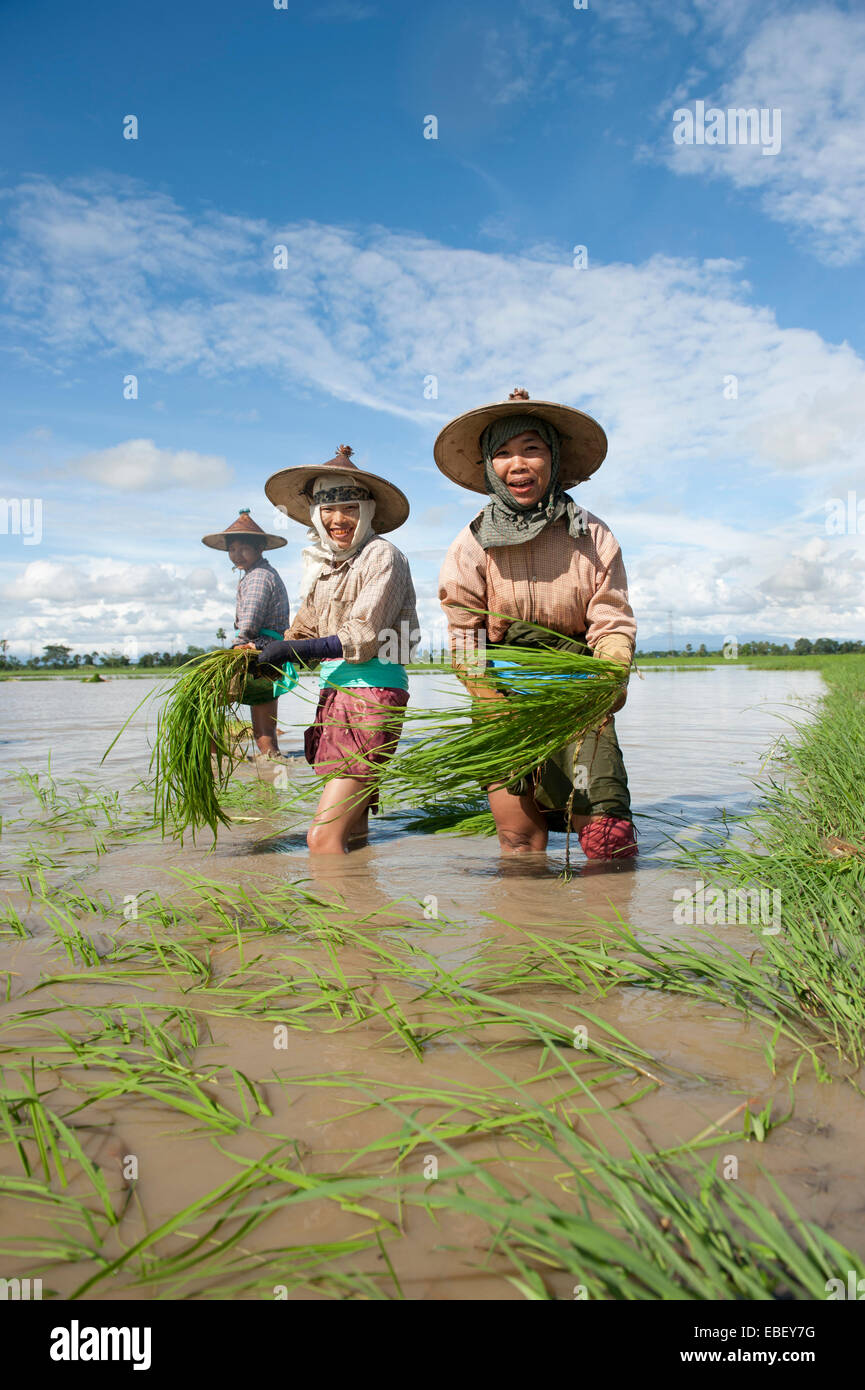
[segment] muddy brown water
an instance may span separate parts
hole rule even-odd
[[[275,878],[306,884],[374,933],[405,933],[450,969],[525,943],[524,930],[540,927],[549,937],[597,936],[605,923],[623,920],[656,944],[688,932],[673,920],[673,892],[694,882],[670,864],[677,846],[707,833],[724,811],[745,811],[754,801],[753,781],[789,722],[805,719],[823,686],[815,673],[750,671],[725,666],[703,671],[656,670],[632,681],[627,706],[617,718],[642,848],[636,865],[588,867],[574,842],[575,878],[563,883],[564,836],[552,836],[547,855],[502,858],[495,839],[417,834],[399,815],[373,820],[370,843],[343,858],[310,860],[301,825],[268,819],[237,822],[211,849],[150,839],[110,842],[98,857],[80,830],[58,840],[14,819],[35,812],[24,788],[4,780],[2,853],[8,899],[23,912],[28,902],[11,870],[21,864],[27,842],[38,838],[56,860],[46,874],[49,884],[77,883],[92,897],[122,899],[149,891],[184,899],[176,868],[233,886],[264,887]],[[211,1042],[197,1049],[196,1066],[226,1063],[260,1081],[274,1114],[260,1129],[292,1136],[317,1171],[334,1171],[396,1123],[378,1107],[350,1116],[345,1096],[299,1083],[304,1076],[350,1072],[383,1087],[489,1084],[489,1074],[448,1038],[425,1051],[423,1063],[385,1037],[381,1021],[292,1033],[290,1050],[274,1058],[271,1023],[235,1017],[214,1022]],[[758,1111],[774,1095],[779,1115],[788,1109],[789,1058],[780,1046],[773,1075],[764,1056],[765,1031],[735,1011],[634,988],[614,990],[589,1007],[652,1056],[646,1067],[662,1083],[616,1117],[622,1133],[602,1118],[589,1126],[614,1151],[622,1151],[626,1135],[644,1147],[667,1148],[690,1141],[749,1100]],[[147,771],[154,702],[148,702],[103,764],[98,759],[145,692],[142,681],[114,680],[98,687],[59,681],[0,684],[0,768],[52,774],[64,788],[72,780],[126,794]],[[801,1214],[855,1249],[865,1249],[865,1225],[856,1158],[865,1137],[861,1098],[843,1079],[818,1085],[803,1067],[795,1089],[794,1117],[771,1131],[765,1144],[730,1139],[716,1152],[737,1157],[742,1186],[768,1196],[763,1169],[781,1184]],[[122,1097],[89,1110],[88,1150],[117,1186],[120,1158],[131,1151],[139,1157],[141,1177],[117,1250],[231,1176],[234,1163],[204,1134],[191,1134],[189,1123],[135,1097]],[[437,1228],[414,1211],[390,1252],[407,1298],[518,1298],[502,1261],[485,1268],[477,1222],[449,1213]],[[33,937],[0,945],[13,996],[0,1007],[0,1026],[13,1029],[17,1012],[35,1004],[31,989],[70,966],[36,922]],[[248,1242],[250,1249],[342,1239],[357,1233],[358,1218],[323,1200],[278,1211]],[[40,1004],[118,1003],[137,994],[131,985],[67,981],[37,990]],[[495,1162],[515,1185],[531,1167],[515,1147],[482,1138],[464,1145],[462,1154]],[[313,689],[281,699],[282,747],[299,753]],[[512,995],[513,1002],[570,1022],[573,1000],[553,988]],[[412,700],[431,707],[458,687],[444,676],[412,676]],[[166,973],[148,976],[148,1007],[192,1002]],[[498,1054],[497,1065],[522,1084],[532,1079],[538,1056],[525,1049]],[[257,970],[283,969],[284,939],[256,940]],[[605,1106],[620,1104],[644,1077],[615,1078],[601,1089]],[[66,1297],[83,1279],[82,1266],[51,1270],[50,1286]],[[251,1126],[222,1147],[251,1156],[268,1147]],[[236,943],[220,947],[215,975],[224,980],[239,964]],[[3,1203],[3,1229],[26,1235],[28,1214]],[[123,1277],[95,1288],[94,1298],[136,1297]],[[274,780],[275,765],[247,764],[237,774],[243,781]],[[346,952],[345,970],[365,971],[363,950]],[[535,1167],[531,1180],[561,1197],[562,1188]],[[569,1298],[571,1279],[553,1276],[548,1287]],[[135,940],[135,923],[118,922],[117,940]],[[729,927],[731,943],[754,941],[746,927]],[[348,1264],[381,1273],[373,1254]],[[413,1004],[412,1023],[436,1022]],[[31,1266],[3,1268],[5,1278]],[[129,804],[146,804],[140,791]]]

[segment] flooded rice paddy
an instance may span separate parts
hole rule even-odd
[[[31,1132],[0,1153],[0,1173],[41,1183],[38,1201],[8,1187],[2,1200],[5,1276],[36,1272],[59,1297],[282,1297],[522,1298],[537,1276],[550,1296],[570,1299],[582,1273],[579,1258],[540,1260],[541,1276],[524,1274],[490,1233],[508,1194],[609,1221],[602,1202],[578,1197],[581,1143],[600,1143],[611,1157],[691,1150],[704,1163],[736,1173],[736,1191],[771,1199],[773,1178],[801,1215],[856,1251],[865,1248],[865,1212],[856,1177],[865,1128],[859,1090],[823,1055],[835,1082],[821,1081],[793,1043],[736,1007],[608,977],[601,958],[568,954],[568,942],[591,951],[629,926],[635,940],[657,954],[699,929],[675,924],[674,893],[695,883],[674,861],[679,849],[754,803],[754,779],[791,721],[804,720],[823,687],[816,673],[719,669],[653,671],[631,682],[628,703],[616,722],[629,773],[641,858],[618,866],[587,865],[574,839],[572,880],[563,882],[564,836],[551,836],[548,854],[502,858],[495,838],[421,834],[396,811],[372,820],[370,843],[341,859],[308,857],[302,821],[277,809],[279,766],[249,761],[237,769],[232,829],[181,847],[147,827],[146,775],[155,710],[149,701],[102,765],[100,756],[146,691],[142,680],[10,682],[0,685],[0,766],[40,777],[35,788],[4,778],[2,856],[7,905],[22,926],[0,936],[0,1039],[15,1128],[32,1077]],[[313,689],[280,700],[281,747],[299,756]],[[457,688],[448,676],[413,676],[412,700],[430,706]],[[726,926],[725,940],[748,955],[760,942],[749,925]],[[764,1115],[745,1138],[743,1116]]]

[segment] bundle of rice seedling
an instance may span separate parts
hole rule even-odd
[[[195,832],[206,825],[216,834],[218,824],[229,825],[230,819],[220,805],[219,794],[226,789],[231,773],[239,760],[239,749],[246,734],[238,728],[230,707],[240,697],[251,656],[256,655],[247,649],[217,649],[184,665],[158,714],[156,736],[150,766],[154,776],[155,817],[165,835],[167,826],[182,839],[185,831]],[[109,753],[122,732],[122,728],[104,756]]]
[[[437,799],[467,796],[494,783],[511,786],[543,764],[556,751],[601,725],[623,691],[623,667],[617,663],[564,650],[515,646],[489,646],[486,653],[494,664],[478,681],[497,690],[506,698],[472,698],[469,708],[464,701],[442,710],[407,709],[405,733],[420,735],[395,755],[386,768],[385,778],[389,796],[424,804]]]
[[[476,797],[479,789],[495,785],[513,786],[533,773],[554,754],[603,724],[623,690],[628,676],[621,664],[556,645],[570,640],[535,624],[523,624],[536,630],[538,646],[514,645],[487,646],[488,668],[466,672],[471,697],[435,710],[408,706],[402,731],[410,740],[382,769],[369,762],[390,804],[429,808],[437,803]],[[414,664],[412,670],[441,670],[441,666]],[[505,698],[484,698],[491,689]],[[363,756],[355,751],[352,756],[357,761]]]
[[[194,662],[178,677],[170,694],[160,710],[151,766],[155,774],[155,813],[164,834],[169,823],[181,838],[186,828],[194,832],[206,825],[216,834],[218,824],[229,825],[229,819],[219,803],[219,793],[224,790],[239,759],[239,747],[244,735],[232,731],[231,705],[243,683],[251,652],[238,648],[215,650]]]

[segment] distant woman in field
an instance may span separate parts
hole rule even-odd
[[[382,477],[356,468],[348,445],[340,445],[335,457],[323,465],[288,468],[272,476],[264,488],[269,499],[294,519],[311,526],[304,561],[301,608],[282,641],[275,641],[263,649],[258,666],[300,662],[307,665],[320,663],[320,699],[313,724],[306,732],[305,751],[317,774],[328,777],[306,840],[313,853],[341,853],[367,835],[369,810],[377,810],[377,781],[381,769],[395,750],[409,696],[405,663],[411,659],[411,645],[418,637],[415,593],[407,558],[381,534],[401,526],[410,512],[404,493]]]
[[[264,551],[285,546],[286,539],[265,533],[252,518],[249,509],[242,509],[237,518],[225,531],[204,536],[203,543],[211,548],[227,551],[233,567],[242,571],[237,590],[234,646],[260,649],[275,638],[281,637],[290,620],[290,607],[287,592],[280,576],[264,557]],[[279,758],[277,731],[278,685],[250,682],[244,692],[238,692],[239,703],[250,703],[253,736],[260,754],[269,758]]]
[[[599,424],[579,410],[555,403],[529,400],[528,393],[517,389],[507,401],[472,410],[451,421],[438,436],[434,452],[438,468],[459,485],[488,496],[487,505],[452,543],[440,574],[439,593],[450,627],[453,656],[474,695],[485,698],[503,697],[488,681],[470,681],[464,668],[482,632],[487,642],[538,646],[539,635],[525,625],[533,622],[563,635],[570,648],[631,666],[636,630],[619,543],[605,524],[579,507],[564,489],[589,477],[604,460],[607,440]],[[599,730],[563,749],[513,788],[493,785],[487,790],[502,849],[509,853],[544,851],[550,829],[568,829],[568,813],[588,859],[624,859],[638,854],[625,769],[611,716]]]

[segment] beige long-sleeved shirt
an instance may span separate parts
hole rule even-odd
[[[629,664],[635,649],[636,621],[628,600],[627,579],[619,544],[607,525],[587,512],[588,534],[575,539],[568,534],[566,517],[548,525],[538,537],[518,545],[493,547],[484,551],[467,525],[450,546],[439,577],[439,596],[446,612],[454,657],[460,664],[471,652],[475,633],[486,627],[487,641],[500,642],[510,620],[532,621],[568,636],[583,634],[594,654]],[[460,605],[503,615],[499,619],[462,611]]]
[[[407,559],[392,543],[374,534],[354,555],[346,559],[335,556],[329,567],[317,579],[285,634],[286,638],[304,638],[337,634],[342,642],[344,659],[349,662],[365,662],[374,658],[404,664],[410,660],[410,647],[419,637],[415,592]]]

